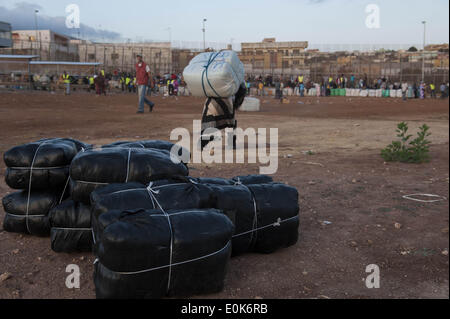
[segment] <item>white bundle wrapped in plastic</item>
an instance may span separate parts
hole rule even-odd
[[[260,101],[258,98],[246,97],[244,100],[244,101],[239,110],[239,111],[250,112],[259,112],[260,110]]]
[[[370,89],[369,92],[369,97],[376,97],[376,90],[372,89]]]
[[[369,90],[361,90],[360,93],[360,97],[368,97],[369,93]]]
[[[389,92],[391,98],[396,98],[397,95],[396,90],[390,90],[390,94]]]
[[[402,90],[400,89],[398,90],[396,90],[396,98],[402,98],[403,97],[402,92]]]
[[[193,58],[189,64],[184,70],[183,75],[189,89],[193,96],[202,97],[220,97],[225,98],[230,97],[236,94],[240,85],[245,81],[245,70],[235,51],[226,50],[218,52],[208,52],[202,53]]]
[[[381,89],[377,89],[376,92],[376,97],[380,98],[384,95],[381,94],[383,94],[383,90]]]

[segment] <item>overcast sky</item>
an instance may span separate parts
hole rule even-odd
[[[329,43],[360,44],[422,44],[423,30],[422,20],[427,20],[427,43],[449,43],[449,0],[443,0],[269,0],[228,0],[224,1],[204,0],[179,0],[163,1],[141,0],[128,1],[80,0],[44,0],[27,2],[11,0],[0,0],[0,19],[11,23],[15,29],[34,29],[34,8],[40,9],[38,22],[39,28],[51,28],[58,32],[76,36],[79,32],[65,28],[66,6],[70,4],[77,4],[80,9],[80,19],[82,26],[80,33],[82,37],[93,39],[121,40],[129,38],[133,41],[152,40],[168,40],[171,28],[172,40],[202,42],[202,20],[207,17],[207,40],[224,43],[256,42],[268,37],[275,37],[280,41],[306,41],[317,44]],[[365,22],[368,15],[365,11],[367,4],[377,4],[380,9],[380,29],[367,29]]]

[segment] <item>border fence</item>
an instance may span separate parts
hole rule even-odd
[[[347,77],[354,75],[357,79],[364,78],[367,82],[371,83],[381,77],[387,78],[392,82],[421,82],[423,69],[426,83],[440,83],[449,81],[449,49],[430,51],[419,51],[420,45],[400,44],[402,45],[388,44],[379,45],[369,44],[310,44],[309,49],[301,53],[302,63],[297,65],[287,64],[273,65],[269,68],[261,68],[261,64],[255,63],[245,63],[247,77],[268,77],[288,79],[302,74],[314,82],[319,83],[330,76],[335,77],[343,74]],[[108,73],[126,72],[133,73],[137,54],[141,54],[155,74],[180,73],[194,55],[202,51],[204,46],[209,49],[215,51],[228,48],[230,44],[215,42],[173,41],[149,42],[137,43],[133,42],[121,43],[93,43],[74,39],[66,41],[52,42],[14,40],[12,48],[0,48],[0,54],[23,55],[36,55],[40,57],[34,60],[49,61],[58,61],[100,63],[102,68]],[[15,71],[8,68],[9,63],[0,63],[0,74],[6,75]],[[283,53],[282,61],[287,61],[293,58]],[[81,67],[77,75],[85,75],[86,69]],[[239,50],[241,45],[237,44],[232,49]]]

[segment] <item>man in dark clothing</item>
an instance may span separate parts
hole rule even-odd
[[[235,118],[235,113],[241,106],[244,101],[247,91],[244,83],[242,83],[234,97],[224,98],[218,98],[210,97],[206,100],[203,111],[201,134],[204,135],[205,131],[210,128],[214,128],[220,130],[227,128],[231,128],[235,129],[237,126],[237,122]],[[201,140],[201,150],[215,138],[211,135],[209,140]],[[233,135],[233,147],[236,147],[236,137]]]

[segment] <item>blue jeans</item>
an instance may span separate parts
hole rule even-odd
[[[140,112],[144,112],[144,107],[145,107],[144,103],[152,107],[154,106],[154,103],[150,101],[146,98],[147,86],[145,85],[139,85],[138,88],[139,102],[139,106],[138,111]]]

